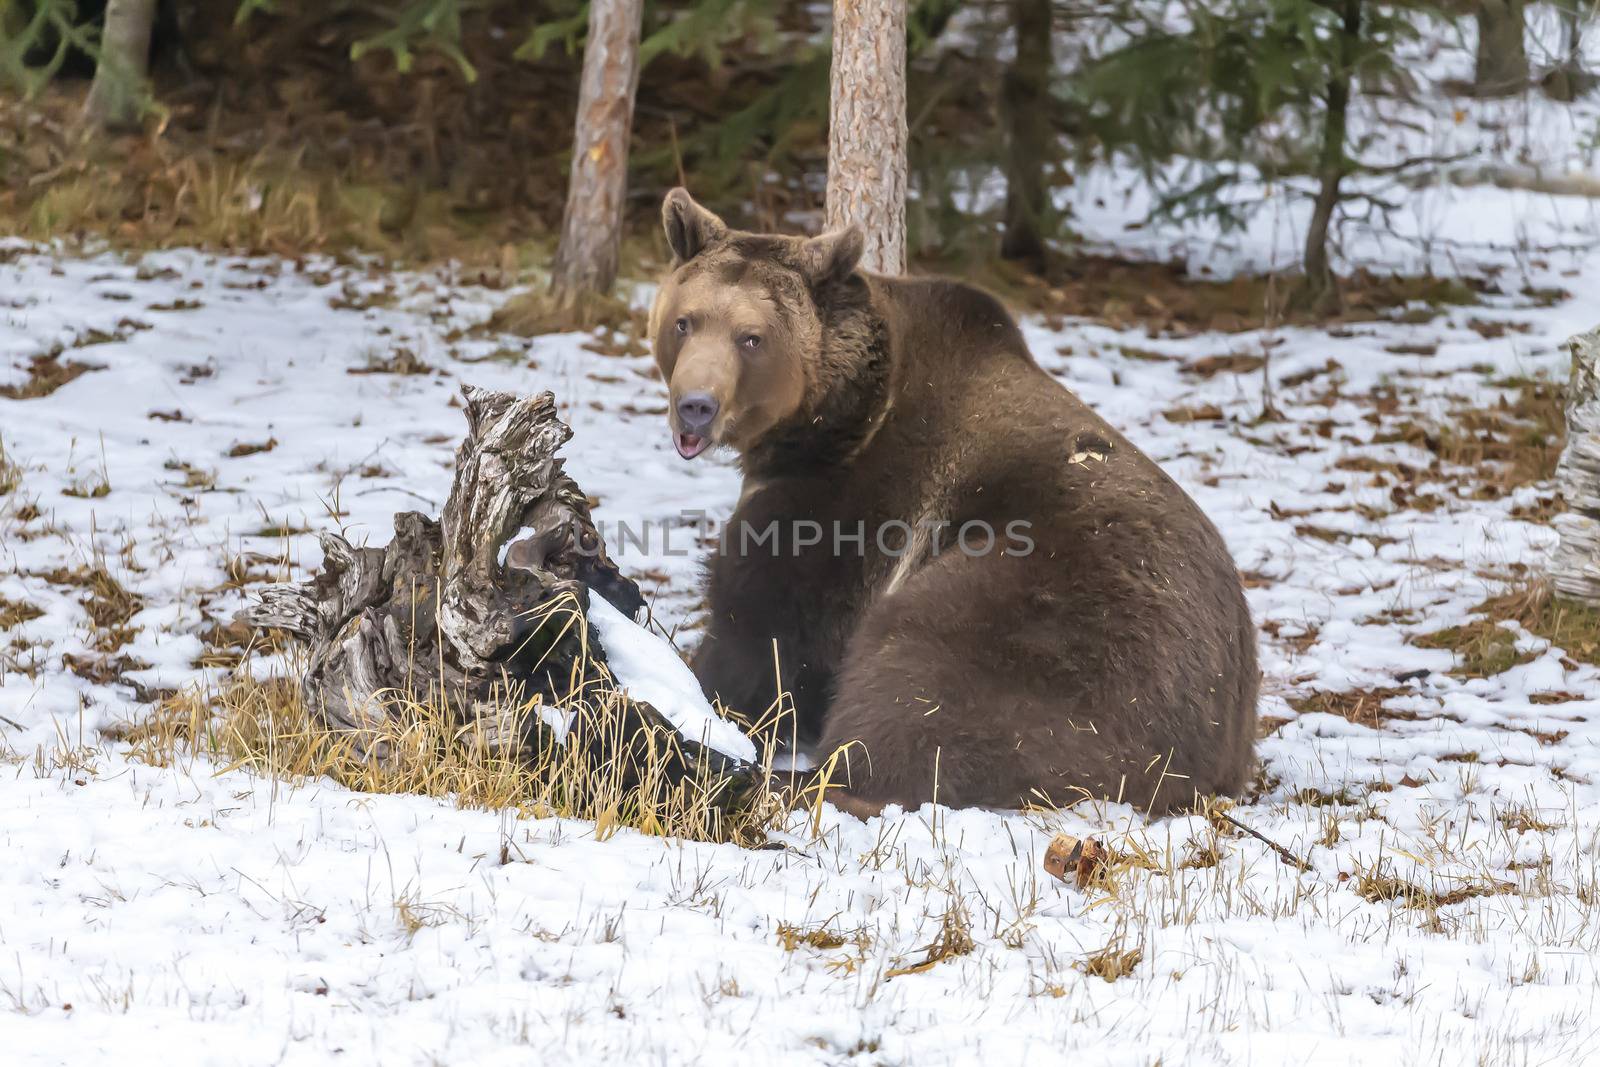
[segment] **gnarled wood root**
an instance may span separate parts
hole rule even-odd
[[[360,756],[382,760],[390,754],[383,738],[417,705],[447,710],[454,726],[501,755],[527,758],[568,736],[562,716],[605,705],[621,717],[585,734],[593,759],[641,766],[647,751],[668,740],[666,784],[701,773],[748,778],[751,767],[680,736],[651,705],[620,696],[604,666],[604,650],[586,618],[590,596],[598,594],[631,618],[645,604],[637,588],[608,557],[584,495],[555,454],[572,432],[558,417],[551,392],[528,398],[463,386],[469,433],[458,449],[452,490],[438,522],[413,511],[395,516],[395,536],[384,548],[356,547],[335,533],[321,534],[324,569],[309,582],[268,587],[238,617],[251,626],[285,632],[309,647],[309,665],[300,683],[308,706],[332,728],[348,733]]]

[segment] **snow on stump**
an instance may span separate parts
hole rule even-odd
[[[1550,578],[1556,593],[1592,604],[1600,604],[1600,326],[1567,341],[1572,360],[1566,407],[1567,440],[1556,470],[1557,486],[1565,499],[1566,511],[1554,520],[1561,540],[1551,563]]]
[[[388,759],[391,739],[419,709],[445,714],[456,735],[504,756],[533,762],[577,738],[598,766],[620,761],[634,775],[671,787],[688,779],[755,781],[756,748],[746,735],[714,713],[672,646],[633,621],[644,602],[636,585],[609,559],[583,493],[555,454],[571,436],[549,391],[527,399],[464,385],[468,434],[458,449],[453,487],[438,521],[413,511],[396,515],[394,540],[382,548],[355,547],[336,534],[322,533],[323,571],[309,582],[271,586],[238,617],[251,626],[285,632],[310,651],[300,684],[307,706],[331,729],[347,736],[362,759]]]

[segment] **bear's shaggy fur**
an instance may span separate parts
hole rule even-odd
[[[806,239],[733,232],[679,189],[667,195],[663,216],[677,263],[660,289],[650,324],[657,359],[671,392],[674,437],[686,457],[713,443],[732,446],[741,457],[745,486],[735,514],[708,565],[709,628],[693,666],[707,694],[747,713],[761,713],[785,690],[793,699],[800,733],[822,756],[848,745],[848,807],[865,813],[889,803],[1004,806],[1109,798],[1159,812],[1191,804],[1197,795],[1237,793],[1251,774],[1258,685],[1255,634],[1236,569],[1215,527],[1168,475],[1034,362],[1013,319],[993,297],[965,284],[929,278],[890,278],[855,270],[862,242],[855,230]]]

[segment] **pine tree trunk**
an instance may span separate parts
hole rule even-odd
[[[854,223],[866,234],[862,267],[886,274],[901,274],[905,267],[905,204],[907,175],[906,62],[906,0],[834,0],[826,225],[830,231]]]
[[[1315,306],[1325,306],[1336,296],[1336,289],[1328,252],[1328,241],[1333,217],[1340,201],[1340,188],[1347,169],[1345,149],[1352,73],[1362,30],[1362,0],[1343,0],[1337,66],[1330,73],[1327,94],[1327,105],[1319,163],[1319,188],[1307,234],[1304,253],[1305,295],[1307,302]]]
[[[1510,95],[1521,91],[1529,83],[1529,64],[1524,39],[1524,0],[1478,0],[1476,15],[1478,35],[1474,84],[1474,94],[1483,97]]]
[[[146,85],[150,44],[157,0],[108,0],[99,59],[83,116],[86,125],[95,130],[119,131],[137,128]]]
[[[1587,333],[1573,337],[1568,343],[1572,364],[1566,400],[1567,441],[1557,467],[1556,481],[1568,509],[1554,520],[1561,540],[1549,568],[1551,583],[1557,593],[1600,606],[1600,326]]]
[[[616,279],[623,226],[629,144],[638,74],[643,0],[592,0],[581,78],[570,179],[561,237],[552,269],[551,291],[559,304],[575,304],[589,297],[609,295]]]
[[[1052,0],[1011,0],[1011,10],[1016,36],[1016,56],[1003,78],[1001,103],[1007,131],[1007,186],[1004,233],[1000,249],[1002,258],[1028,261],[1036,267],[1042,267],[1046,251],[1040,224],[1047,209],[1045,168],[1050,149],[1049,85],[1052,61]]]

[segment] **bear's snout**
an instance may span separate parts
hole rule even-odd
[[[706,392],[692,392],[684,395],[676,401],[676,410],[681,428],[687,432],[702,435],[709,429],[718,414],[720,405],[712,395]]]
[[[674,402],[674,444],[681,457],[690,460],[706,449],[711,442],[712,430],[720,410],[720,402],[710,393],[703,390],[683,393]]]

